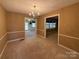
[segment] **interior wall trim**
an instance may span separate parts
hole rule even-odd
[[[59,43],[58,46],[59,46],[71,52],[73,52],[79,55],[79,52],[76,51],[63,45]]]
[[[17,41],[24,40],[26,38],[17,38],[19,39],[15,39],[7,41],[9,43]]]
[[[7,34],[6,32],[0,39],[1,41]]]
[[[1,59],[2,56],[6,47],[7,47],[8,42],[6,42],[5,46],[3,48],[2,52],[0,54],[0,59]]]
[[[75,39],[79,40],[79,38],[78,37],[74,37],[63,34],[58,34],[61,36],[62,36]]]
[[[13,31],[11,32],[6,32],[9,34],[17,33],[24,32],[26,31]]]
[[[1,57],[7,45],[7,42],[6,42],[3,48],[1,53],[0,54],[0,59],[1,59]],[[7,33],[5,33],[0,39],[1,40],[6,37],[4,36],[7,36]]]
[[[2,52],[0,54],[0,59],[1,59],[2,56],[4,52],[6,47],[7,47],[8,42],[7,41],[3,48]]]
[[[13,42],[25,39],[23,38],[20,38],[16,39],[7,41],[3,48],[1,53],[0,54],[0,59],[1,59],[2,56],[4,52],[6,47],[7,47],[7,44]]]
[[[7,47],[7,44],[13,42],[17,41],[24,40],[24,38],[17,38],[19,39],[9,40],[7,41],[4,46],[0,54],[0,59],[1,59],[2,56],[4,52],[6,47]],[[7,34],[7,33],[2,37],[3,39]]]

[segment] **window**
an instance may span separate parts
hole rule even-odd
[[[32,27],[36,27],[36,23],[32,23]]]
[[[50,27],[50,23],[46,23],[46,29],[49,29]]]
[[[25,30],[28,30],[28,25],[29,25],[26,21],[25,23]]]
[[[56,23],[50,23],[50,29],[56,28]]]
[[[46,24],[46,29],[52,29],[56,28],[56,23],[54,21],[53,23],[51,22],[52,23],[48,22]]]

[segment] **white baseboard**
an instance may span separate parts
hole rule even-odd
[[[7,44],[5,44],[3,49],[1,53],[0,54],[0,59],[1,59],[2,56],[6,47],[7,47],[8,42],[5,43]]]
[[[19,39],[10,40],[6,42],[0,54],[0,59],[1,59],[2,55],[3,55],[4,51],[7,46],[8,43],[20,40],[25,39],[23,38],[17,38]],[[25,32],[23,31],[16,31],[14,32],[8,32],[3,35],[0,39],[1,40],[8,34],[20,32]]]
[[[7,47],[7,44],[12,42],[17,41],[24,39],[25,38],[20,38],[16,39],[7,41],[3,48],[2,52],[0,54],[0,59],[1,59],[2,56],[6,47]]]
[[[9,40],[8,43],[15,42],[15,41],[24,40],[24,38],[19,38],[17,39]]]
[[[0,54],[0,59],[1,59],[2,56],[6,47],[7,47],[7,44],[12,42],[17,41],[24,39],[25,38],[20,38],[16,39],[7,41],[3,48],[2,52]]]
[[[63,45],[61,44],[59,44],[57,45],[71,52],[74,52],[79,55],[79,52],[76,51]]]
[[[14,31],[10,32],[6,32],[9,34],[17,33],[26,32],[24,31]]]
[[[0,59],[1,59],[1,58],[6,47],[8,43],[6,42],[0,54]],[[0,39],[1,41],[4,37],[5,39],[5,37],[7,34],[6,32]]]

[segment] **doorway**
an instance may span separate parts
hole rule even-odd
[[[51,17],[47,17],[45,23],[45,28],[46,32],[45,35],[46,33],[46,38],[49,39],[51,39],[53,42],[58,43],[58,16],[53,16]]]
[[[25,18],[25,38],[32,38],[36,37],[36,19],[32,18]]]

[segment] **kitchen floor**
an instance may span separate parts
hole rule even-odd
[[[26,31],[26,39],[14,42],[9,43],[6,48],[1,59],[79,59],[79,55],[71,53],[70,51],[65,50],[65,49],[58,46],[57,42],[54,41],[57,40],[56,36],[51,37],[53,36],[52,35],[46,39],[38,37],[35,35],[34,36],[34,32],[32,32],[29,34],[30,33]]]

